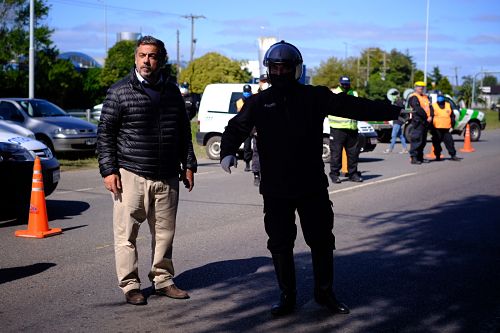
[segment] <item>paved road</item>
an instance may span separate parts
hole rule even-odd
[[[374,152],[363,154],[360,167],[366,182],[359,184],[346,182],[329,188],[335,207],[335,231],[337,238],[335,286],[339,297],[351,306],[352,314],[331,316],[312,301],[312,275],[309,252],[301,235],[296,241],[296,256],[299,302],[296,314],[276,320],[269,315],[269,307],[278,295],[262,221],[262,200],[252,182],[251,176],[240,168],[231,175],[224,174],[217,163],[202,160],[194,193],[182,190],[174,252],[178,286],[190,290],[191,299],[183,301],[151,296],[146,307],[136,307],[124,304],[124,297],[116,286],[113,256],[110,195],[103,189],[97,170],[64,172],[58,189],[47,201],[50,225],[63,228],[64,234],[41,240],[14,238],[14,230],[27,227],[13,223],[0,224],[0,241],[2,252],[0,263],[0,320],[3,332],[66,332],[70,331],[127,332],[131,331],[206,332],[496,332],[500,325],[500,130],[484,132],[483,141],[474,144],[477,152],[463,155],[464,160],[458,163],[447,160],[420,166],[409,165],[407,155],[381,153],[387,146],[380,144]],[[150,248],[148,229],[145,225],[139,235],[140,271],[145,292],[150,291],[147,275]]]

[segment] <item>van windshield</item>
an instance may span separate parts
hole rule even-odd
[[[69,116],[66,112],[57,106],[47,101],[41,100],[23,100],[18,102],[26,113],[31,117],[48,117]]]

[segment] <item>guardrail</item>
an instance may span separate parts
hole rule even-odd
[[[72,116],[83,118],[90,122],[91,118],[92,120],[91,114],[91,110],[89,109],[84,110],[82,109],[72,109],[70,110],[66,110],[66,112]]]

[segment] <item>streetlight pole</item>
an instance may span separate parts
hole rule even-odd
[[[427,86],[427,72],[428,52],[428,44],[429,24],[429,14],[430,0],[427,0],[426,19],[426,25],[425,42],[425,46],[424,65],[424,81]]]
[[[30,21],[29,34],[29,93],[28,97],[31,99],[34,98],[34,94],[35,78],[34,79],[35,71],[35,66],[34,61],[35,63],[34,50],[34,18],[35,14],[34,10],[35,6],[34,4],[34,0],[30,0],[30,18],[29,23]]]

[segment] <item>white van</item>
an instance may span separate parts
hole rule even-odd
[[[205,89],[201,99],[198,116],[198,133],[196,133],[196,139],[199,144],[206,147],[207,156],[211,159],[216,160],[220,159],[220,154],[221,136],[229,120],[237,114],[236,101],[242,98],[243,87],[246,83],[236,84],[210,84]],[[375,148],[377,141],[377,135],[372,126],[365,122],[358,122],[358,130],[360,134],[360,144],[362,152],[371,151]],[[327,118],[325,118],[324,126],[323,159],[326,163],[330,161],[329,136],[330,132]],[[251,84],[253,93],[257,93],[258,88],[258,84]]]

